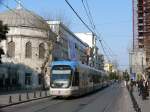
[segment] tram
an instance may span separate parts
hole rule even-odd
[[[86,65],[81,63],[77,61],[54,61],[53,63],[52,61],[51,68],[50,85],[50,95],[55,96],[61,96],[65,97],[74,96],[78,96],[94,91],[99,89],[105,86],[107,86],[107,74],[103,71],[98,70]]]

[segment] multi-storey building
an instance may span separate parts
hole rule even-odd
[[[131,53],[130,51],[130,63],[132,70],[130,71],[135,72],[141,72],[141,73],[145,71],[146,69],[150,67],[150,0],[133,0],[133,48]]]
[[[53,60],[67,59],[72,60],[76,60],[81,61],[81,62],[86,64],[87,62],[87,56],[86,49],[89,47],[88,44],[87,44],[80,39],[68,28],[61,22],[59,21],[47,21],[47,22],[49,25],[52,31],[56,33],[57,35],[57,42],[55,44],[53,52]]]
[[[99,69],[103,70],[104,68],[104,59],[103,55],[99,53],[98,48],[98,46],[96,44],[96,36],[92,33],[75,33],[75,35],[76,35],[83,41],[88,44],[90,48],[88,49],[90,52],[88,65],[89,65],[98,69]]]

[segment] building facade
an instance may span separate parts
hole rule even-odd
[[[96,69],[100,69],[103,70],[104,68],[104,56],[103,55],[99,53],[99,51],[98,47],[96,43],[96,36],[92,33],[75,33],[75,35],[79,37],[82,41],[88,44],[89,46],[88,53],[89,51],[88,55],[89,53],[89,60],[88,65],[89,65],[96,68]]]
[[[150,67],[150,26],[149,28],[150,20],[149,22],[150,16],[150,9],[149,11],[150,5],[150,0],[133,0],[133,46],[132,51],[131,49],[129,53],[130,73],[143,74],[143,72],[146,72],[146,69]]]
[[[59,21],[47,21],[47,22],[49,25],[52,31],[56,33],[57,35],[57,41],[54,48],[56,50],[53,53],[53,59],[56,60],[64,59],[73,60],[81,61],[81,62],[86,64],[87,62],[87,58],[86,49],[89,47],[88,44],[87,44],[81,40],[68,28],[62,23]]]
[[[0,68],[2,72],[0,74],[0,88],[8,87],[11,86],[16,87],[20,86],[22,88],[37,88],[42,86],[42,79],[46,76],[42,76],[42,67],[44,66],[45,62],[45,61],[50,54],[50,47],[53,42],[56,41],[55,35],[50,29],[48,25],[44,20],[43,18],[30,11],[25,10],[20,7],[18,7],[12,11],[8,11],[1,13],[0,14],[0,20],[2,20],[4,24],[7,24],[9,28],[9,31],[7,35],[7,40],[5,40],[1,42],[1,46],[3,47],[5,54],[2,58],[3,63]],[[46,60],[49,61],[51,60]]]

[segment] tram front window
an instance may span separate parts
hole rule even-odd
[[[54,88],[68,88],[70,85],[71,74],[71,70],[58,70],[54,69],[56,70],[52,70],[51,79],[51,87]]]

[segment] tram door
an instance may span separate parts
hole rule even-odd
[[[72,86],[79,86],[79,73],[76,69],[73,75],[73,79]]]

